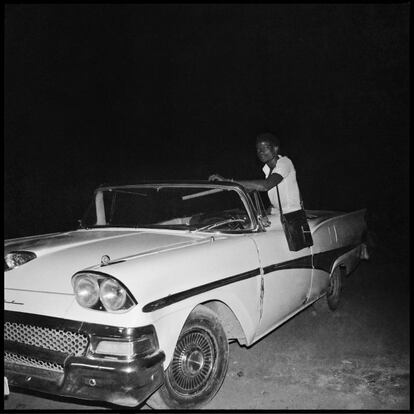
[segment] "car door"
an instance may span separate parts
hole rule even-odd
[[[290,251],[287,242],[280,220],[279,216],[269,215],[270,226],[265,227],[265,231],[255,233],[251,236],[256,244],[259,257],[262,275],[262,292],[261,315],[256,337],[261,337],[281,323],[289,316],[305,304],[309,295],[312,276],[312,260],[310,247],[296,252]]]

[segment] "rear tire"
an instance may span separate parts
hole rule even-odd
[[[227,371],[228,365],[229,348],[226,335],[216,314],[207,307],[199,306],[189,316],[178,339],[171,363],[164,373],[164,384],[148,399],[147,404],[152,408],[172,408],[179,409],[198,408],[211,400],[221,387]]]
[[[340,298],[342,287],[342,270],[338,265],[335,269],[330,278],[330,282],[328,288],[327,294],[326,294],[328,306],[332,311],[336,310],[338,307],[340,302]]]

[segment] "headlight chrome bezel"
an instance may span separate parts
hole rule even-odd
[[[72,276],[72,284],[76,300],[79,305],[85,308],[102,311],[105,311],[113,313],[122,313],[127,311],[136,305],[137,305],[137,302],[127,288],[118,280],[114,277],[101,272],[91,271],[81,271]],[[77,287],[84,280],[94,281],[98,287],[97,294],[98,298],[96,302],[92,301],[89,306],[85,304],[85,301],[80,300],[78,294]],[[105,292],[101,289],[110,283],[121,291],[124,298],[120,306],[112,307],[111,308],[110,301],[104,297]]]

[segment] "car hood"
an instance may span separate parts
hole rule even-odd
[[[153,254],[169,249],[182,247],[201,242],[206,239],[206,235],[167,230],[137,230],[91,229],[6,240],[5,245],[5,254],[12,251],[30,251],[35,253],[37,258],[15,269],[5,272],[5,288],[61,293],[73,293],[71,282],[72,275],[81,270],[99,265],[103,256],[108,255],[112,263],[128,257]]]

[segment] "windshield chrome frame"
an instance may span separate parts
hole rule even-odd
[[[226,190],[232,189],[238,193],[248,214],[250,220],[252,224],[251,228],[243,231],[224,231],[220,230],[208,231],[210,233],[240,234],[253,233],[260,231],[266,231],[257,216],[257,211],[252,201],[252,199],[246,192],[246,191],[242,185],[232,182],[223,181],[219,183],[214,183],[202,181],[194,181],[190,182],[185,182],[181,183],[177,182],[145,182],[129,185],[100,186],[94,192],[94,198],[97,217],[97,226],[98,224],[98,217],[102,218],[105,217],[105,212],[99,211],[99,217],[98,214],[98,203],[104,211],[103,203],[103,199],[102,195],[104,191],[110,191],[120,189],[154,188],[156,189],[167,188],[193,188],[197,187],[202,188],[214,188]]]

